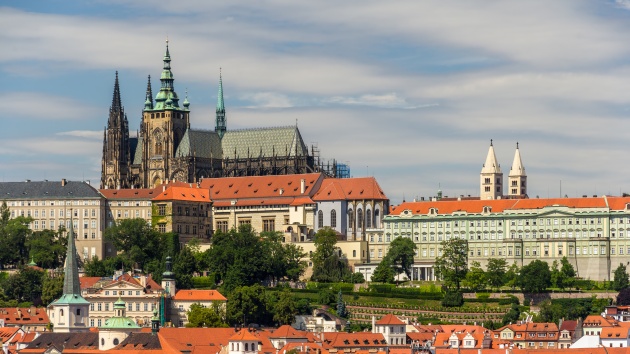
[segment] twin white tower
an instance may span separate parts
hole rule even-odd
[[[503,175],[496,157],[492,141],[491,140],[489,149],[486,160],[482,168],[480,175],[480,199],[482,200],[506,198],[503,187]],[[519,148],[517,142],[513,163],[508,176],[508,193],[507,198],[527,198],[527,176],[521,158]]]

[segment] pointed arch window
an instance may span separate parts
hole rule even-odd
[[[336,228],[337,224],[337,219],[336,210],[332,209],[334,210],[331,210],[330,219],[331,217],[331,225],[329,225],[333,228]]]
[[[318,224],[319,228],[323,228],[324,226],[324,220],[323,211],[321,210],[319,211],[318,212]]]
[[[366,228],[372,228],[372,211],[369,209],[367,209],[366,212]]]
[[[349,229],[353,229],[354,227],[354,214],[352,209],[351,209],[347,211],[348,217],[348,227]]]
[[[379,228],[380,226],[380,210],[378,209],[374,211],[374,226],[375,228]]]

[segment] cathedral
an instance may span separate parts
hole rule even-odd
[[[101,188],[151,188],[167,181],[196,182],[205,177],[223,177],[296,174],[322,172],[334,177],[344,177],[345,165],[335,163],[324,164],[320,162],[316,149],[312,148],[310,154],[297,126],[228,130],[226,112],[224,103],[222,79],[220,75],[216,111],[215,131],[194,129],[190,125],[190,104],[186,96],[181,104],[174,87],[174,78],[171,68],[171,59],[167,40],[160,82],[160,88],[154,100],[149,75],[141,123],[137,137],[130,137],[128,120],[121,102],[118,72],[115,80],[113,97],[103,143]]]

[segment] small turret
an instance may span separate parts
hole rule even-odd
[[[502,183],[503,175],[496,157],[493,145],[493,141],[491,140],[486,160],[482,168],[480,176],[480,197],[482,200],[491,199],[500,199],[503,194],[503,187]]]
[[[159,319],[157,307],[153,310],[153,315],[151,319],[151,324],[152,334],[155,335],[159,332],[160,319]]]
[[[162,287],[167,295],[171,296],[171,297],[175,295],[176,291],[176,286],[175,275],[172,271],[172,259],[169,255],[166,259],[165,270],[162,275]]]
[[[508,177],[509,181],[509,190],[508,195],[512,198],[525,198],[527,195],[527,176],[522,161],[520,153],[518,141],[516,144],[516,149],[512,166]]]

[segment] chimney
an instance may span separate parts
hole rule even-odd
[[[61,180],[61,183],[62,187],[66,186],[67,182],[67,181],[65,178]]]
[[[376,330],[375,326],[376,324],[376,320],[375,316],[372,316],[372,333],[377,333]]]
[[[301,192],[299,193],[304,194],[305,192],[305,179],[301,179],[300,182],[300,190]]]
[[[279,195],[283,195],[284,191],[284,189],[280,188],[279,191]]]
[[[163,192],[165,192],[166,187],[167,186],[163,185]]]

